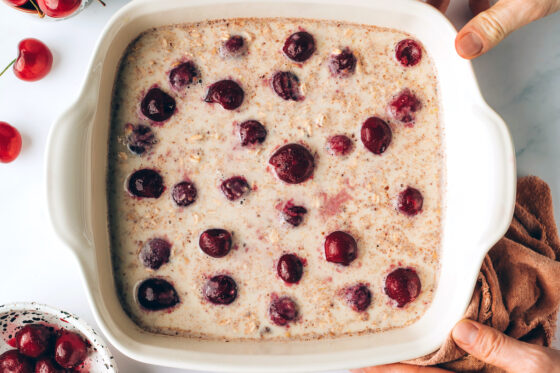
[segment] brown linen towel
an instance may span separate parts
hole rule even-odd
[[[552,199],[549,187],[544,181],[534,176],[518,179],[517,199],[513,220],[506,234],[490,251],[484,259],[471,302],[464,316],[493,327],[517,339],[536,344],[549,346],[554,335],[560,299],[560,242],[553,214]],[[407,362],[418,365],[435,365],[458,372],[502,372],[502,370],[486,364],[467,354],[456,346],[450,336],[438,350],[432,354]]]

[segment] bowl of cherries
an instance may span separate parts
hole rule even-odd
[[[42,18],[64,19],[74,15],[84,8],[88,4],[90,0],[55,0],[57,1],[49,0],[0,0],[3,1],[12,7],[20,11],[36,15]],[[105,5],[104,0],[97,0],[100,4]]]
[[[116,373],[117,369],[114,359],[100,336],[82,320],[72,314],[44,305],[33,303],[13,303],[0,306],[0,331],[3,341],[0,341],[0,372],[19,373],[66,373],[70,372],[97,373],[101,372]]]

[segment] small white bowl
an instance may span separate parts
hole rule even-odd
[[[14,338],[16,332],[27,324],[35,323],[46,324],[55,328],[62,328],[79,334],[90,343],[89,354],[85,361],[84,365],[89,373],[118,373],[114,358],[106,346],[106,342],[99,336],[95,330],[78,317],[64,311],[56,309],[47,305],[35,303],[9,303],[11,304],[0,305],[0,332],[3,342],[0,341],[0,354],[8,350],[14,349],[7,342]]]

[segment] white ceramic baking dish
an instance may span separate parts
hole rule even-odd
[[[121,9],[109,22],[96,48],[81,92],[75,104],[58,119],[50,134],[47,152],[47,184],[50,215],[56,232],[72,250],[81,266],[90,302],[99,325],[111,343],[124,353],[143,362],[191,369],[244,372],[293,372],[349,368],[400,361],[432,352],[439,346],[462,315],[470,299],[482,259],[488,250],[506,231],[513,214],[516,181],[513,145],[505,123],[484,101],[479,91],[470,63],[459,58],[454,51],[455,29],[439,12],[417,0],[136,0]],[[439,76],[443,122],[445,126],[447,189],[440,279],[433,303],[425,315],[412,326],[376,334],[331,340],[280,342],[217,342],[150,334],[141,330],[127,317],[118,300],[113,280],[107,223],[106,185],[107,145],[112,90],[119,60],[128,44],[143,31],[154,26],[229,17],[298,17],[347,21],[396,28],[410,33],[420,40],[434,60]]]

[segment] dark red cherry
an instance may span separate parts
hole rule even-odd
[[[346,77],[354,73],[357,61],[355,55],[351,52],[349,48],[346,48],[338,54],[331,55],[329,62],[329,68],[332,74],[336,76],[342,77]]]
[[[294,321],[298,315],[298,308],[294,300],[286,296],[281,298],[275,299],[271,302],[269,309],[269,314],[271,321],[277,325],[282,326],[286,326],[290,322]]]
[[[302,262],[298,256],[294,254],[286,254],[281,256],[278,262],[277,267],[277,272],[279,277],[283,280],[288,283],[297,283],[301,278],[303,274],[303,266]]]
[[[378,117],[369,117],[363,124],[361,130],[361,140],[366,148],[373,153],[379,155],[385,152],[392,140],[392,131],[387,123]]]
[[[219,103],[224,109],[233,110],[241,106],[244,98],[244,91],[237,83],[231,80],[221,80],[209,86],[207,94],[204,100],[209,103]]]
[[[195,64],[191,60],[186,62],[182,63],[172,69],[169,74],[169,81],[171,85],[175,90],[180,91],[184,90],[187,86],[191,84],[198,75],[198,72]]]
[[[347,267],[357,256],[357,244],[354,238],[346,232],[336,231],[331,233],[326,237],[324,245],[326,260],[330,262],[341,264]]]
[[[175,99],[159,88],[155,87],[149,90],[141,102],[141,113],[149,119],[156,122],[162,122],[170,118],[175,113],[176,105]]]
[[[281,71],[283,72],[278,72],[273,75],[271,83],[273,89],[278,96],[285,100],[289,100],[298,101],[304,99],[300,92],[299,78],[295,74],[291,72],[285,71]]]
[[[133,126],[131,131],[127,138],[127,146],[129,150],[133,153],[138,155],[142,155],[152,147],[157,141],[154,134],[149,126],[140,124],[136,126]]]
[[[389,106],[389,111],[392,116],[397,120],[404,123],[410,123],[414,122],[415,118],[415,113],[421,109],[422,105],[418,98],[408,89],[405,89],[397,95],[391,102]]]
[[[403,307],[417,298],[421,290],[421,285],[420,280],[415,270],[411,268],[397,268],[388,275],[385,281],[385,293],[396,302],[399,308]]]
[[[250,186],[245,178],[241,176],[236,176],[228,179],[222,182],[221,186],[221,190],[228,200],[234,201],[240,198],[251,190]]]
[[[141,250],[139,256],[142,263],[145,267],[155,270],[159,269],[162,265],[168,263],[171,251],[171,244],[167,240],[159,238],[154,238],[147,241]]]
[[[36,358],[46,352],[51,346],[53,335],[51,329],[41,324],[31,324],[24,327],[16,333],[16,346],[21,353],[32,358]]]
[[[332,155],[337,156],[343,156],[349,154],[353,149],[353,141],[348,137],[344,135],[336,135],[329,138],[327,142],[326,148],[328,152]]]
[[[313,37],[310,33],[304,31],[300,31],[293,34],[287,38],[283,47],[283,51],[287,57],[294,61],[299,62],[303,62],[310,58],[315,51],[315,41]]]
[[[6,0],[8,3],[16,7],[18,7],[24,5],[29,0]]]
[[[188,181],[184,181],[177,184],[173,187],[172,193],[172,197],[174,201],[178,206],[185,207],[190,205],[195,202],[197,195],[197,190],[195,186],[192,182]]]
[[[267,132],[264,126],[259,122],[255,120],[249,120],[244,122],[239,125],[239,133],[241,141],[241,146],[248,146],[263,143],[267,136]]]
[[[345,299],[348,304],[354,311],[359,312],[365,311],[370,305],[372,296],[370,291],[365,284],[360,283],[349,287],[345,289],[344,294]]]
[[[220,52],[223,57],[238,57],[246,54],[247,50],[247,44],[245,40],[242,36],[238,35],[233,35],[226,40],[222,45],[220,49]]]
[[[314,169],[314,158],[307,148],[299,144],[292,143],[283,146],[274,153],[269,160],[269,163],[274,167],[277,177],[284,182],[292,184],[298,184],[304,182],[312,176]]]
[[[56,341],[55,346],[55,355],[54,353],[55,360],[61,367],[71,369],[76,367],[83,363],[87,356],[87,344],[81,336],[73,332],[64,331]]]
[[[22,139],[20,134],[18,130],[9,124],[5,122],[0,122],[0,163],[7,163],[11,162],[17,158],[20,153],[22,146]]]
[[[136,171],[129,177],[128,188],[129,193],[134,196],[144,198],[159,198],[165,189],[161,175],[156,171],[149,169],[142,169],[137,171]]]
[[[23,355],[17,350],[9,350],[0,355],[0,372],[5,373],[33,373],[33,364],[30,359]]]
[[[399,194],[398,201],[398,207],[401,212],[409,216],[413,216],[421,212],[423,205],[423,197],[420,191],[412,187],[408,187]]]
[[[215,258],[219,258],[223,257],[227,255],[231,249],[232,245],[232,238],[230,233],[223,229],[219,229],[215,228],[213,229],[209,229],[205,231],[200,235],[199,240],[199,245],[202,251],[208,255]]]
[[[21,40],[18,46],[19,54],[13,65],[13,71],[17,78],[26,81],[36,81],[41,79],[49,73],[52,67],[53,61],[53,55],[47,46],[39,40],[32,38]]]
[[[58,365],[52,358],[48,357],[45,357],[38,359],[35,365],[35,368],[34,373],[64,373],[69,371],[60,368]]]
[[[415,65],[419,63],[422,57],[422,49],[418,42],[414,40],[410,39],[404,39],[399,42],[396,47],[396,58],[403,66],[410,67]]]
[[[306,207],[293,205],[291,202],[287,202],[284,206],[282,212],[283,217],[286,222],[296,227],[301,224],[307,211]]]
[[[139,285],[137,292],[137,298],[140,305],[144,308],[148,310],[156,311],[170,308],[179,303],[180,299],[175,289],[172,284],[165,280],[160,278],[148,278]]]
[[[69,16],[75,12],[80,6],[83,0],[36,0],[39,7],[44,14],[50,17],[55,18],[63,18]]]
[[[237,295],[237,286],[235,281],[230,277],[226,275],[217,275],[208,280],[205,285],[203,291],[205,298],[212,303],[217,304],[227,305],[232,303],[236,299]]]

